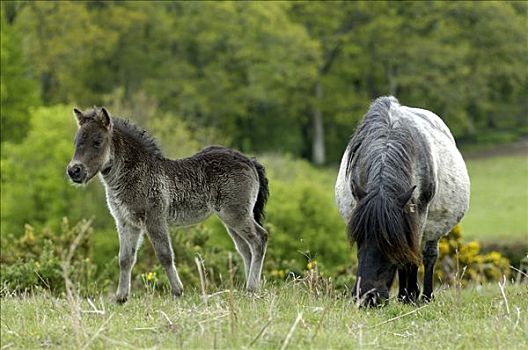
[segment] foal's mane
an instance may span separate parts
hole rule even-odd
[[[365,240],[375,242],[382,253],[393,262],[402,263],[419,260],[419,239],[415,215],[406,215],[403,209],[405,203],[401,203],[401,196],[412,188],[413,184],[412,172],[413,160],[416,150],[416,145],[409,128],[402,125],[400,121],[392,118],[390,113],[400,113],[397,109],[400,103],[393,97],[381,97],[374,101],[366,114],[349,144],[349,155],[347,167],[347,177],[356,184],[363,184],[365,195],[358,201],[348,227],[351,240],[360,243]],[[391,103],[396,106],[391,110]]]
[[[163,154],[156,139],[146,130],[134,124],[128,120],[117,117],[112,117],[113,128],[118,130],[122,133],[128,136],[133,139],[139,144],[141,145],[145,152],[150,153],[155,156],[159,158],[164,158]]]
[[[113,129],[130,138],[136,142],[145,152],[153,155],[158,158],[164,158],[163,154],[157,141],[148,131],[134,124],[129,120],[114,116],[111,116]],[[85,118],[96,120],[102,112],[103,108],[95,107],[95,106],[84,113]]]

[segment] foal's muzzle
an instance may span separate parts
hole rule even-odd
[[[70,164],[67,169],[67,171],[68,175],[73,182],[78,183],[82,183],[86,180],[87,174],[87,172],[85,168],[82,164],[78,163],[73,163],[75,164]]]

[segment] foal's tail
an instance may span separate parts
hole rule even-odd
[[[258,162],[253,157],[252,162],[256,169],[258,174],[259,184],[259,190],[256,202],[253,209],[254,218],[257,223],[262,226],[262,220],[264,217],[264,208],[269,196],[268,180],[265,173],[265,169],[263,165]]]

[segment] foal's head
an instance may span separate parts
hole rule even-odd
[[[79,184],[85,184],[100,171],[104,172],[109,167],[111,148],[112,120],[107,110],[104,108],[95,108],[86,112],[83,112],[75,108],[73,110],[79,126],[75,139],[75,149],[73,157],[67,168],[67,174],[72,181]]]
[[[353,183],[353,193],[358,202],[348,228],[351,240],[357,242],[358,250],[358,264],[357,281],[353,291],[353,296],[359,299],[362,305],[373,306],[384,303],[389,298],[389,290],[391,286],[398,266],[411,262],[417,263],[419,259],[418,232],[419,213],[412,197],[415,186],[397,196],[386,193],[381,190],[374,190],[370,193],[365,192]]]

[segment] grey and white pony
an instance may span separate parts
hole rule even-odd
[[[222,220],[243,259],[246,273],[246,287],[249,292],[259,288],[261,272],[266,250],[268,235],[261,222],[269,192],[264,167],[254,159],[250,159],[238,152],[219,146],[208,147],[189,158],[174,160],[165,158],[154,140],[145,131],[122,119],[111,116],[105,108],[95,108],[84,112],[74,108],[79,127],[75,140],[75,152],[66,172],[72,181],[79,184],[85,184],[97,174],[105,188],[108,207],[116,223],[120,244],[119,259],[120,275],[116,298],[118,302],[126,302],[130,289],[131,273],[142,237],[146,233],[154,247],[157,257],[167,273],[173,296],[180,296],[183,291],[183,286],[174,264],[174,256],[168,229],[169,224],[181,226],[199,223],[214,213]]]
[[[470,182],[464,161],[448,128],[440,118],[430,111],[402,106],[394,97],[381,97],[374,101],[350,141],[342,159],[335,189],[336,201],[341,215],[346,222],[350,240],[358,245],[358,265],[357,280],[353,293],[364,305],[376,305],[388,299],[390,288],[397,269],[399,278],[399,299],[405,302],[415,302],[420,294],[417,278],[418,263],[423,259],[424,269],[423,300],[430,301],[433,293],[433,273],[438,254],[438,241],[460,221],[468,209]]]

